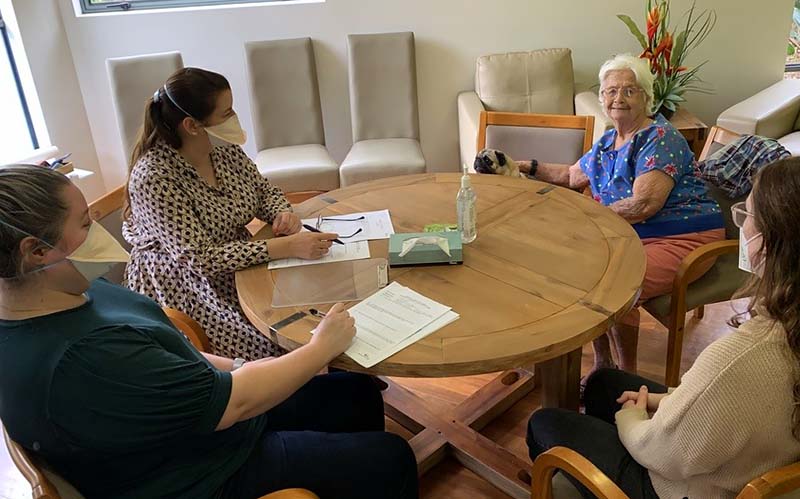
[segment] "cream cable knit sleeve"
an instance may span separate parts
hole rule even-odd
[[[785,407],[786,389],[783,381],[786,377],[786,346],[781,344],[781,335],[772,335],[773,340],[768,339],[770,327],[765,324],[766,319],[754,319],[743,328],[715,342],[704,351],[683,378],[680,386],[670,395],[664,399],[651,420],[644,410],[632,408],[619,411],[616,416],[620,439],[636,461],[667,481],[684,481],[693,476],[712,473],[736,457],[748,454],[749,443],[755,434],[771,424],[786,425],[786,414],[775,414],[774,411]],[[757,462],[758,456],[753,456],[751,464]],[[783,429],[775,433],[782,435],[787,432]]]

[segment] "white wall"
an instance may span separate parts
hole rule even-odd
[[[314,39],[327,141],[334,158],[342,160],[351,143],[347,81],[346,34],[411,30],[416,33],[421,135],[424,153],[432,171],[454,170],[458,167],[456,93],[472,88],[475,57],[484,54],[551,47],[572,48],[576,79],[581,86],[594,85],[598,66],[613,53],[638,50],[638,45],[615,15],[626,12],[641,23],[644,16],[643,0],[500,0],[332,0],[319,4],[241,7],[198,11],[124,14],[96,17],[76,17],[70,0],[59,1],[92,133],[108,189],[124,181],[125,169],[105,68],[105,58],[172,50],[181,50],[186,65],[200,66],[223,73],[231,81],[237,110],[246,129],[251,129],[243,47],[245,41],[309,36]],[[781,78],[793,0],[697,0],[701,8],[713,7],[719,16],[718,26],[689,62],[711,59],[701,75],[717,89],[714,96],[693,96],[686,106],[711,125],[720,111]],[[690,0],[672,0],[673,12],[680,13],[690,4]]]
[[[81,90],[58,6],[54,0],[12,0],[16,19],[51,143],[65,152],[73,152],[72,160],[77,167],[97,173],[81,182],[80,186],[86,198],[92,200],[106,192],[81,94]]]

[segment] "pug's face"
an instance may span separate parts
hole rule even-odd
[[[484,149],[477,154],[474,163],[474,168],[477,173],[486,174],[504,174],[508,169],[508,162],[506,156],[503,152],[492,149]]]

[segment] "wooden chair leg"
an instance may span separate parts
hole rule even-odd
[[[704,317],[705,309],[704,305],[701,305],[701,306],[695,309],[694,312],[694,317],[698,320],[702,320]]]
[[[668,318],[668,324],[669,334],[668,338],[665,380],[665,385],[669,387],[674,387],[678,386],[680,379],[680,375],[682,352],[683,341],[685,329],[685,320],[686,312],[685,307],[679,307],[678,313]]]

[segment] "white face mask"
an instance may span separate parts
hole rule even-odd
[[[220,124],[208,127],[205,127],[206,132],[211,136],[221,140],[228,144],[243,145],[246,141],[246,133],[242,128],[238,119],[238,115],[235,114]]]
[[[42,271],[59,264],[65,260],[69,261],[84,278],[89,282],[106,274],[118,263],[127,263],[130,257],[128,253],[112,235],[100,224],[96,222],[92,222],[85,240],[75,251],[63,259],[46,265],[29,272],[29,274]],[[0,222],[18,231],[31,237],[36,237],[24,231],[13,225],[0,221]],[[43,243],[52,248],[56,249],[53,245],[40,239]]]
[[[761,236],[760,232],[749,238],[744,238],[744,231],[740,228],[739,249],[739,268],[744,271],[752,273],[760,277],[763,276],[764,261],[762,257],[755,270],[752,265],[748,248],[756,238],[762,237]]]

